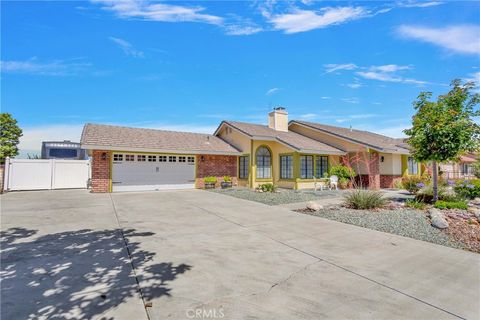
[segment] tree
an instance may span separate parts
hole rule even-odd
[[[17,120],[12,117],[10,113],[1,113],[0,116],[0,163],[4,163],[6,157],[13,157],[19,154],[18,148],[19,140],[22,135],[22,131],[17,124]]]
[[[438,200],[438,163],[458,160],[463,153],[479,151],[480,143],[480,126],[472,119],[480,115],[480,111],[474,109],[480,101],[480,95],[471,92],[476,86],[472,81],[465,84],[456,79],[451,82],[452,89],[446,94],[439,96],[436,102],[430,101],[432,92],[421,92],[413,103],[416,113],[412,119],[412,128],[403,131],[408,137],[408,142],[411,147],[411,153],[415,160],[422,162],[432,162],[434,202]]]

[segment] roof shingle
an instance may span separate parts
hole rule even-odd
[[[140,151],[163,152],[201,153],[224,154],[239,154],[238,150],[223,140],[213,135],[207,134],[184,132],[169,131],[152,129],[138,128],[96,124],[86,124],[83,130],[81,140],[82,148],[91,149],[94,147],[103,147],[108,150]]]
[[[293,120],[289,123],[296,123],[320,131],[360,144],[371,147],[380,151],[403,153],[407,154],[410,152],[407,148],[408,144],[403,141],[386,136],[371,132],[327,125],[304,121]]]
[[[265,125],[263,125],[232,121],[225,121],[223,122],[233,127],[247,135],[259,139],[263,137],[272,138],[282,143],[286,144],[299,151],[325,153],[342,154],[346,153],[344,151],[324,143],[291,131],[287,132],[279,131],[272,129]]]

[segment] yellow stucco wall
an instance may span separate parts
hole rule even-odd
[[[380,163],[380,174],[387,175],[402,175],[402,165],[401,154],[381,153],[378,155],[381,157],[383,156],[384,161]]]
[[[250,152],[250,143],[251,139],[250,139],[246,136],[235,129],[228,127],[231,130],[227,130],[227,125],[219,134],[220,138],[221,138],[231,144],[238,149],[243,152],[249,154]]]

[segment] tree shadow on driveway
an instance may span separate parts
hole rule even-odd
[[[11,228],[1,233],[1,265],[0,269],[1,283],[1,319],[12,319],[72,318],[77,319],[114,319],[105,313],[127,301],[136,301],[135,305],[140,305],[144,312],[138,285],[135,279],[131,264],[142,269],[141,281],[149,284],[142,288],[142,294],[147,300],[170,295],[169,282],[174,281],[177,276],[191,269],[191,266],[184,264],[175,265],[171,262],[152,264],[152,259],[155,254],[139,248],[140,242],[128,242],[132,262],[129,258],[120,229],[93,231],[88,229],[44,235],[31,239],[38,231],[21,228]],[[125,237],[147,237],[154,234],[149,232],[140,233],[132,229],[123,231]],[[137,319],[146,316],[137,312]]]

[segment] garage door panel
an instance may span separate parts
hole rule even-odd
[[[114,161],[112,168],[112,175],[113,191],[136,191],[145,190],[168,189],[175,189],[194,188],[195,176],[195,165],[192,163],[166,162],[132,161]]]

